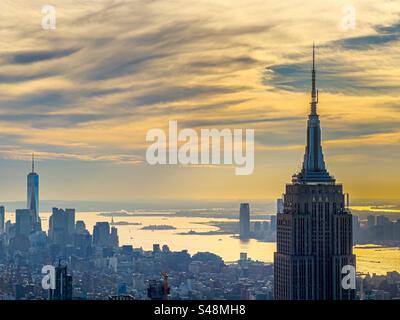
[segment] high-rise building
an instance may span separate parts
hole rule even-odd
[[[352,217],[352,221],[353,239],[353,244],[356,244],[358,242],[360,235],[360,224],[359,219],[357,215],[353,215]]]
[[[243,239],[249,239],[250,237],[250,208],[248,203],[241,203],[240,206],[240,215],[239,219],[240,229],[240,238]]]
[[[33,229],[37,229],[41,230],[40,224],[39,209],[39,176],[34,170],[34,156],[32,153],[32,170],[27,176],[27,208],[32,211],[32,219]]]
[[[97,246],[109,247],[110,245],[110,226],[108,222],[97,222],[93,229],[93,244]]]
[[[12,238],[16,236],[16,228],[15,223],[12,223],[9,219],[5,224],[5,229],[6,237],[8,241]]]
[[[271,222],[270,220],[271,224],[271,232],[276,232],[277,220],[277,215],[271,215]]]
[[[168,276],[166,273],[162,273],[163,279],[153,279],[149,280],[147,291],[148,298],[152,300],[168,300],[168,296],[170,293],[170,288],[168,282]]]
[[[367,224],[368,228],[371,228],[375,226],[376,222],[375,216],[373,215],[368,215],[367,218]]]
[[[110,240],[110,246],[113,247],[118,248],[119,246],[119,240],[118,231],[116,227],[111,227]]]
[[[52,300],[72,300],[72,275],[68,274],[67,267],[66,265],[61,265],[61,263],[59,263],[55,268],[55,289],[50,289],[49,292],[49,299]]]
[[[283,211],[284,206],[283,205],[283,200],[284,199],[280,198],[278,199],[277,200],[277,211],[275,212],[280,213],[284,212]]]
[[[395,221],[394,228],[394,238],[396,241],[400,240],[400,219],[398,219],[396,223]]]
[[[147,293],[148,298],[149,298],[152,300],[163,300],[164,293],[164,289],[162,280],[156,279],[151,279],[148,284]]]
[[[5,208],[4,206],[0,206],[0,235],[4,233],[5,231]]]
[[[72,244],[74,239],[75,225],[75,209],[65,209],[65,210],[57,208],[52,208],[52,214],[49,220],[49,229],[48,233],[49,239],[52,243],[64,246],[68,244]]]
[[[390,222],[389,218],[383,215],[380,215],[376,217],[376,225],[378,226],[382,226],[390,223]]]
[[[74,236],[75,232],[75,209],[67,208],[65,211],[67,227],[67,242],[72,244]]]
[[[86,225],[84,221],[80,220],[79,220],[77,221],[76,222],[75,227],[75,231],[77,234],[81,234],[85,232],[86,230]]]
[[[92,241],[92,237],[86,227],[83,221],[77,221],[76,224],[76,228],[74,236],[74,246],[76,251],[78,255],[82,256],[86,256],[90,254],[91,253]]]
[[[355,290],[343,288],[342,283],[343,277],[342,268],[347,265],[355,267],[355,257],[352,252],[352,216],[345,205],[345,198],[342,185],[336,183],[335,179],[328,172],[325,166],[321,143],[320,121],[317,112],[318,94],[315,84],[315,49],[313,48],[312,86],[311,101],[311,112],[308,119],[307,140],[303,164],[301,171],[292,177],[292,183],[286,185],[283,213],[277,213],[277,251],[274,256],[274,291],[275,299],[282,300],[329,300],[354,299]]]
[[[33,212],[29,209],[16,209],[15,213],[16,215],[16,235],[22,235],[29,236],[29,234],[33,231],[32,226]]]

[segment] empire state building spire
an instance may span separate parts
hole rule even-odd
[[[319,117],[317,113],[318,91],[316,87],[315,51],[315,46],[313,43],[312,79],[311,102],[310,101],[311,111],[308,118],[307,129],[307,144],[305,150],[304,160],[301,172],[293,176],[293,182],[300,183],[334,183],[335,179],[329,175],[326,169],[324,159],[321,143],[321,133]]]
[[[311,100],[311,104],[310,102],[311,108],[311,114],[317,115],[318,92],[316,89],[316,79],[315,60],[315,44],[313,44],[313,55],[312,74],[312,83]]]

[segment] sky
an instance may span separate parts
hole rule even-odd
[[[34,0],[1,0],[0,8],[0,201],[23,200],[26,196],[26,175],[30,169],[31,152],[35,153],[37,171],[40,175],[40,198],[51,200],[137,201],[157,199],[208,200],[257,200],[279,198],[291,177],[300,167],[304,151],[307,116],[309,112],[312,42],[317,46],[317,85],[320,91],[318,110],[321,120],[323,145],[327,167],[353,199],[400,199],[400,175],[400,1],[344,1],[206,0],[54,0],[50,2]],[[153,128],[167,129],[169,120],[177,120],[179,128],[255,129],[255,168],[252,175],[236,176],[231,166],[193,166],[175,165],[151,166],[146,161],[146,133]],[[52,4],[56,10],[56,30],[42,29],[42,6]]]

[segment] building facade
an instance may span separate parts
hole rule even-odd
[[[277,213],[277,251],[274,256],[274,295],[277,300],[345,300],[354,299],[355,289],[344,289],[342,285],[342,268],[347,265],[355,267],[355,257],[352,252],[352,216],[347,209],[342,185],[336,183],[335,179],[326,170],[321,143],[321,134],[319,117],[317,113],[318,93],[315,86],[315,50],[313,49],[312,85],[311,102],[311,112],[308,119],[307,134],[307,142],[302,169],[292,177],[292,183],[286,185],[286,190],[283,201],[284,205],[283,211]]]
[[[61,246],[65,246],[68,244],[72,244],[74,240],[75,228],[75,209],[70,209],[52,208],[52,214],[49,220],[49,225],[48,236],[51,243],[56,244]]]
[[[240,227],[240,238],[243,239],[249,239],[250,237],[250,208],[248,203],[241,203],[240,206],[240,215],[239,219]]]
[[[16,219],[16,234],[18,235],[22,235],[29,236],[32,232],[32,211],[29,209],[16,209],[15,213]]]
[[[32,214],[32,219],[33,229],[37,230],[41,230],[41,227],[39,215],[39,176],[34,170],[34,157],[32,154],[32,170],[27,176],[27,208],[31,210]]]
[[[5,229],[4,230],[5,226],[5,208],[4,206],[0,206],[0,235],[4,233]]]

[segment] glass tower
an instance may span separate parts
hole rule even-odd
[[[27,176],[27,208],[31,210],[33,227],[35,230],[37,225],[40,225],[39,210],[39,176],[34,170],[34,156],[32,153],[32,170]]]

